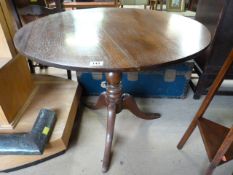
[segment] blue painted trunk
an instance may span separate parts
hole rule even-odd
[[[185,98],[189,87],[189,82],[191,75],[193,67],[193,62],[186,62],[161,68],[154,71],[138,72],[127,72],[123,73],[122,80],[122,88],[124,93],[128,93],[136,97],[156,97],[179,98]],[[78,73],[79,81],[83,87],[87,95],[98,95],[105,90],[101,84],[105,80],[105,73],[99,73],[95,72],[93,73]]]

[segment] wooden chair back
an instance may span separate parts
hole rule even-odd
[[[194,68],[199,77],[197,83],[190,82],[191,87],[194,91],[194,99],[199,99],[203,95],[207,93],[210,86],[213,83],[214,79],[222,66],[228,55],[228,54],[233,46],[233,22],[232,18],[233,14],[233,0],[199,0],[195,19],[200,22],[204,24],[209,30],[211,34],[212,38],[211,42],[209,46],[203,53],[203,54],[195,58],[195,66]],[[233,68],[231,68],[228,73],[225,77],[225,79],[233,79]],[[217,94],[228,95],[232,95],[233,91],[229,91],[219,90]]]
[[[198,4],[196,13],[195,20],[196,20],[202,23],[208,28],[210,32],[212,37],[216,36],[215,35],[216,30],[218,27],[219,23],[219,19],[220,19],[222,15],[222,11],[224,10],[224,1],[220,0],[213,1],[209,0],[200,0]],[[211,11],[212,13],[209,12]]]
[[[210,0],[199,0],[195,19],[200,22],[204,24],[209,30],[211,34],[212,38],[212,42],[209,48],[203,56],[199,59],[197,59],[197,62],[202,69],[205,65],[209,65],[205,69],[209,69],[207,71],[211,72],[216,75],[219,70],[223,64],[224,61],[227,57],[233,45],[233,22],[232,18],[233,14],[233,0],[214,0],[216,1]]]

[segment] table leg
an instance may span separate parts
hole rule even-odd
[[[113,136],[114,132],[114,128],[116,113],[120,112],[121,108],[121,97],[122,93],[121,86],[121,73],[117,73],[109,72],[111,73],[106,73],[107,86],[106,89],[106,98],[105,100],[107,104],[108,115],[107,118],[107,127],[105,144],[104,159],[103,157],[102,171],[105,172],[109,169],[110,162],[111,156],[111,149]]]
[[[106,92],[105,92],[101,93],[101,94],[98,98],[95,104],[91,103],[86,103],[86,106],[91,109],[96,110],[96,109],[100,109],[107,106],[106,97],[107,99],[106,94]]]
[[[107,126],[106,133],[105,148],[102,167],[102,171],[104,172],[108,171],[110,163],[111,155],[111,149],[114,131],[114,129],[116,114],[121,112],[123,110],[121,109],[126,109],[133,113],[136,116],[140,118],[149,120],[150,119],[155,119],[160,117],[160,114],[156,113],[145,113],[140,110],[137,105],[135,101],[131,95],[122,93],[121,82],[121,73],[117,72],[108,72],[110,73],[106,73],[107,86],[106,87],[106,92],[103,92],[99,97],[96,103],[91,105],[90,104],[86,105],[92,109],[99,109],[105,106],[107,107]]]
[[[131,95],[127,94],[124,94],[122,95],[123,99],[123,109],[126,109],[133,113],[134,115],[140,118],[148,120],[160,118],[160,114],[158,113],[145,113],[140,110],[137,105],[134,99]]]
[[[107,127],[105,143],[105,147],[103,160],[102,169],[103,172],[107,172],[108,171],[111,157],[111,149],[113,137],[114,132],[114,128],[116,115],[116,106],[113,102],[112,104],[109,104],[107,108],[108,112],[107,121]]]

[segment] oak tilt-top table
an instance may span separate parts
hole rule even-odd
[[[169,64],[182,62],[191,59],[200,54],[206,49],[210,42],[211,37],[207,28],[198,22],[178,15],[146,10],[132,9],[104,8],[95,8],[63,12],[45,17],[26,25],[18,31],[14,39],[15,45],[19,52],[30,59],[45,65],[66,69],[78,71],[97,72],[105,72],[107,81],[106,92],[101,93],[95,105],[88,105],[93,109],[98,109],[107,106],[107,126],[105,148],[103,162],[103,173],[108,170],[110,162],[110,157],[116,114],[127,108],[131,112],[136,116],[145,119],[155,119],[161,116],[157,113],[144,113],[139,109],[132,96],[122,92],[121,83],[121,74],[125,71],[139,71],[157,68]]]

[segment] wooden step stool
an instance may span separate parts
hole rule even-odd
[[[81,89],[77,82],[51,76],[39,75],[31,76],[26,59],[22,56],[18,55],[13,59],[4,65],[0,65],[0,133],[11,133],[28,132],[31,130],[41,108],[49,109],[55,111],[57,120],[49,142],[46,147],[43,155],[35,155],[31,156],[25,155],[0,155],[0,171],[5,171],[29,165],[36,162],[58,154],[65,151],[67,148],[74,121],[79,103],[81,94]]]

